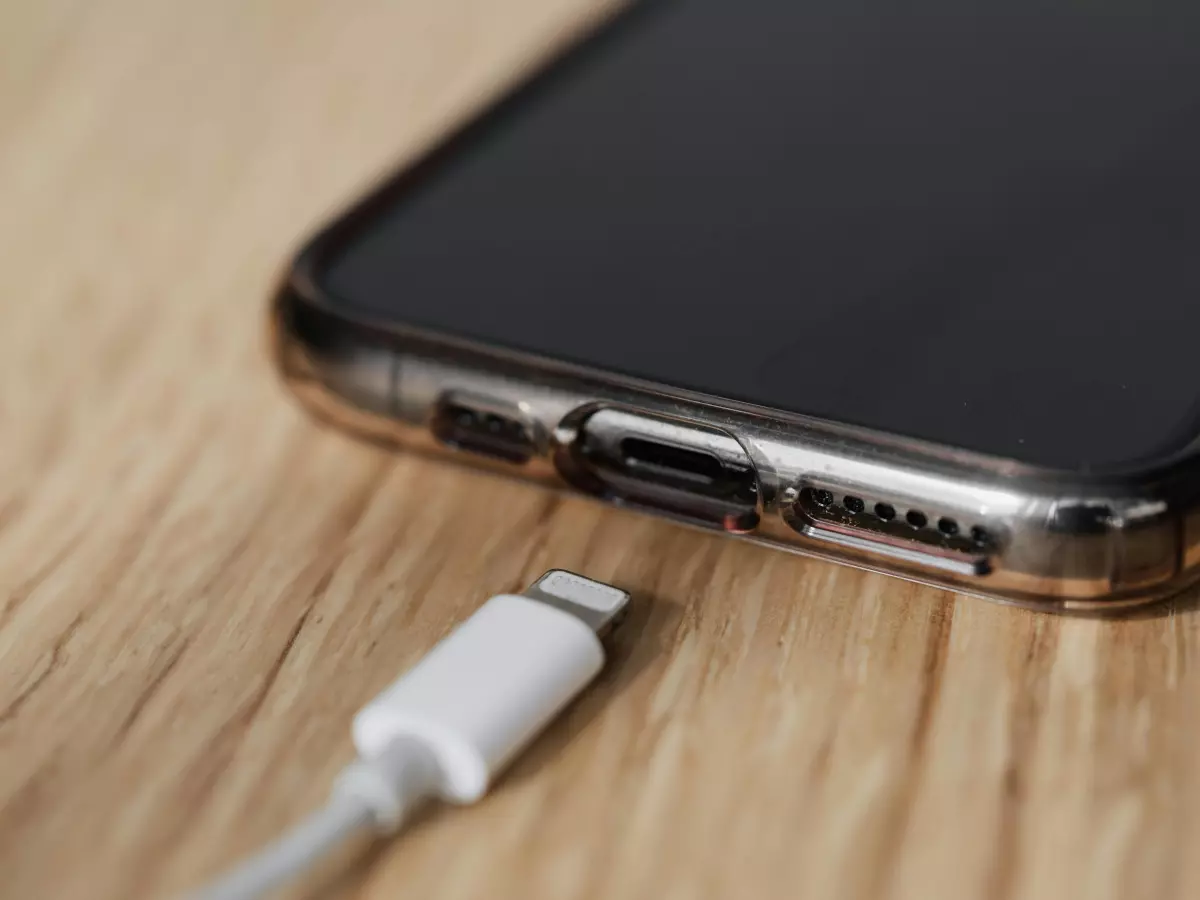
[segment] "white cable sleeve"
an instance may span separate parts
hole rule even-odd
[[[432,650],[419,664],[364,708],[353,720],[353,739],[361,757],[368,759],[402,736],[423,744],[434,756],[442,773],[441,793],[444,798],[458,803],[473,802],[485,792],[493,776],[573,697],[600,671],[604,661],[604,648],[592,628],[572,614],[522,595],[495,596]]]
[[[277,840],[215,882],[191,896],[190,900],[255,900],[293,879],[332,849],[357,832],[373,827],[373,812],[357,797],[336,798]]]
[[[189,900],[256,900],[296,876],[357,831],[395,831],[425,798],[438,797],[457,803],[473,802],[485,793],[495,775],[546,726],[600,671],[606,659],[600,637],[622,617],[630,597],[622,590],[561,570],[550,570],[523,594],[494,596],[411,669],[360,711],[353,722],[353,737],[359,756],[337,779],[327,806],[222,878],[191,896]]]
[[[346,767],[336,780],[329,802],[290,831],[189,900],[255,900],[296,877],[319,859],[359,831],[388,832],[396,830],[413,810],[435,790],[438,776],[432,758],[421,745],[399,738],[371,761],[359,760]]]

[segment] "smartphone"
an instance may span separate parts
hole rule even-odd
[[[323,231],[300,252],[272,305],[277,365],[311,411],[365,437],[467,460],[531,480],[772,545],[970,593],[1055,610],[1114,608],[1160,598],[1191,582],[1200,564],[1200,5],[1001,0],[836,0],[649,0],[623,11],[422,156]]]

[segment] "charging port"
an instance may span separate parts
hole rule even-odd
[[[452,447],[518,464],[527,462],[536,452],[536,445],[530,428],[516,413],[502,409],[489,402],[450,394],[438,404],[431,426],[431,431],[437,439]]]
[[[758,525],[758,483],[756,471],[747,453],[734,438],[716,429],[620,409],[604,408],[590,414],[579,426],[570,447],[558,459],[560,471],[575,486],[613,501],[666,513],[696,523],[735,532],[751,531]]]
[[[726,476],[726,470],[719,459],[707,453],[663,444],[648,440],[633,437],[622,439],[620,447],[626,469],[630,471],[640,470],[648,477],[676,480],[706,487],[718,484]]]

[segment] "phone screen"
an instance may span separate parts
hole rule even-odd
[[[1076,469],[1122,467],[1179,450],[1200,431],[1200,3],[1156,0],[836,0],[679,0],[641,4],[438,152],[349,235],[321,274],[332,301],[376,320],[409,324],[723,397],[898,433],[1039,464]]]

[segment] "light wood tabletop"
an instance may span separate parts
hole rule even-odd
[[[192,3],[41,1],[0,6],[0,889],[20,899],[169,897],[204,880],[320,804],[350,750],[351,714],[491,593],[517,588],[556,565],[627,587],[637,603],[601,683],[568,711],[477,807],[431,809],[402,840],[343,855],[295,896],[482,898],[1200,898],[1200,626],[1194,594],[1122,621],[1039,615],[748,545],[412,456],[391,455],[312,425],[283,392],[264,354],[264,305],[284,261],[304,235],[375,179],[475,107],[597,11],[590,0],[454,0],[336,4],[297,0]]]

